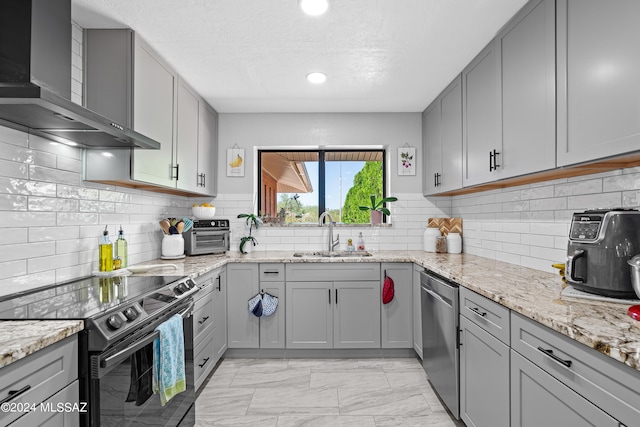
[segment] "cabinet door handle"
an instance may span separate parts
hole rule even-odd
[[[201,175],[202,181],[202,187],[205,187],[206,185],[206,176],[203,172]]]
[[[571,367],[572,361],[570,360],[566,360],[562,359],[553,353],[553,350],[549,349],[545,349],[539,346],[538,350],[545,354],[547,356],[567,367]]]
[[[337,306],[338,303],[338,289],[336,289],[335,292],[335,302]]]
[[[218,275],[216,279],[218,284],[217,286],[217,290],[220,291],[221,291],[221,277],[219,276]]]
[[[202,364],[197,365],[201,368],[203,368],[209,360],[210,358],[208,357],[204,359],[203,360]]]
[[[176,166],[172,166],[172,169],[175,169],[175,178],[172,173],[171,179],[173,179],[178,180],[179,174],[179,164],[174,165]]]
[[[477,315],[481,316],[482,317],[486,317],[487,313],[486,312],[482,312],[476,307],[469,307],[469,309]]]
[[[500,166],[497,162],[497,157],[500,153],[496,150],[494,149],[493,151],[489,153],[489,155],[490,169],[489,167],[490,172],[496,170]]]
[[[330,305],[331,303],[331,289],[328,289],[328,299]]]
[[[436,185],[437,187],[441,186],[441,184],[440,179],[441,175],[440,173],[436,173]]]
[[[10,390],[9,389],[8,394],[5,398],[0,401],[0,405],[6,403],[23,394],[31,388],[31,385],[27,385],[22,388],[18,390]]]
[[[209,319],[209,316],[204,316],[206,317],[203,317],[201,321],[198,321],[198,323],[202,325],[203,324]]]
[[[437,173],[434,173],[434,187],[437,187]]]

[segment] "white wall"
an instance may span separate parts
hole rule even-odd
[[[345,249],[347,241],[350,237],[354,242],[362,231],[368,250],[416,250],[422,248],[422,231],[429,217],[445,216],[449,206],[449,200],[429,201],[422,196],[421,113],[399,113],[349,114],[220,114],[219,145],[220,150],[218,196],[215,201],[218,215],[232,220],[232,250],[237,250],[240,238],[247,233],[243,223],[235,217],[238,213],[252,212],[257,199],[254,193],[255,179],[255,156],[257,148],[292,147],[299,148],[381,146],[387,149],[389,162],[388,172],[389,194],[398,197],[400,201],[390,204],[392,227],[340,227],[334,232],[340,234],[341,249]],[[254,234],[260,243],[254,250],[318,250],[326,248],[328,228],[308,227],[263,227]],[[245,150],[247,168],[244,177],[226,177],[226,150],[236,144]],[[406,144],[417,149],[416,176],[397,176],[397,149]]]
[[[629,168],[604,173],[550,181],[523,186],[453,197],[451,201],[451,215],[463,217],[464,252],[546,271],[553,271],[551,264],[565,261],[571,215],[576,212],[597,208],[606,209],[619,207],[640,209],[640,168]]]

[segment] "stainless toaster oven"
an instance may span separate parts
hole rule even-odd
[[[194,220],[193,226],[183,234],[185,242],[185,251],[186,255],[220,254],[229,250],[230,241],[229,220],[223,219],[215,219],[211,220]]]

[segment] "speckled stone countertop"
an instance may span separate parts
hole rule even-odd
[[[81,331],[85,325],[82,320],[57,320],[35,321],[18,320],[16,321],[0,321],[0,368],[5,366],[30,355],[37,351],[62,340]]]
[[[151,272],[155,275],[164,270],[168,273],[191,276],[197,281],[197,277],[230,262],[321,262],[325,263],[346,262],[409,262],[414,263],[480,294],[512,310],[538,322],[633,368],[640,371],[640,321],[633,320],[627,314],[628,305],[571,298],[561,296],[562,283],[559,275],[553,274],[466,254],[455,255],[430,253],[421,251],[388,251],[372,252],[372,256],[359,258],[339,258],[293,257],[293,252],[254,252],[244,255],[234,252],[223,255],[197,256],[173,261],[153,260],[144,264],[171,263],[176,265],[177,269],[158,269]]]

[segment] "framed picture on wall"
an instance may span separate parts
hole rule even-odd
[[[415,165],[416,157],[416,148],[414,147],[405,146],[398,148],[398,176],[404,176],[415,175],[416,173]]]
[[[244,177],[245,173],[245,150],[236,146],[227,150],[227,177]]]

